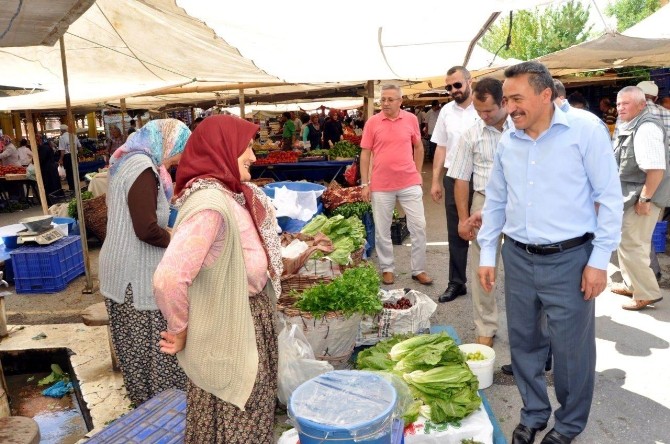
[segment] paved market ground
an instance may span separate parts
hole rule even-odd
[[[595,394],[589,422],[585,431],[573,442],[578,443],[670,443],[670,432],[667,425],[670,420],[670,258],[666,254],[660,254],[659,258],[663,271],[662,287],[665,300],[652,309],[636,312],[627,312],[619,307],[628,299],[606,291],[596,300],[597,361]],[[409,243],[394,248],[396,259],[396,288],[414,288],[424,292],[436,300],[447,285],[447,237],[443,203],[435,204],[430,198],[430,163],[424,169],[424,200],[428,230],[427,270],[436,281],[432,287],[424,287],[412,280],[409,271]],[[80,323],[79,312],[90,304],[103,301],[99,293],[83,295],[84,277],[79,277],[63,292],[46,295],[10,295],[6,299],[10,324]],[[499,280],[495,293],[500,311],[500,327],[494,347],[497,355],[494,385],[484,390],[505,434],[509,438],[518,421],[521,402],[513,377],[503,375],[499,369],[501,364],[509,363],[509,347],[506,328],[504,300],[502,292],[503,277]],[[453,325],[464,342],[473,342],[476,335],[472,318],[471,298],[469,294],[450,303],[439,304],[431,322],[436,325]],[[0,215],[0,226],[15,223],[21,218],[41,213],[37,206],[23,212]],[[92,272],[97,276],[97,257],[100,245],[92,240],[90,244]],[[553,381],[551,372],[547,374],[552,402],[557,407],[553,391]]]

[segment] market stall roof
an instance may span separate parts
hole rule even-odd
[[[500,12],[546,4],[550,0],[470,0],[467,14],[460,14],[445,27],[444,18],[454,16],[453,4],[439,0],[427,0],[422,5],[421,20],[412,20],[385,0],[341,0],[335,8],[326,3],[310,4],[311,12],[317,16],[327,16],[327,20],[298,22],[292,9],[279,7],[275,1],[259,0],[252,2],[209,2],[190,0],[99,0],[71,25],[64,37],[73,104],[94,103],[138,94],[140,90],[152,91],[161,83],[166,87],[197,81],[291,83],[359,82],[381,79],[415,80],[441,75],[452,65],[463,64],[473,43]],[[3,83],[14,87],[37,88],[63,93],[58,45],[40,47],[8,48],[0,51],[3,61]],[[50,109],[64,106],[57,92],[51,96],[41,93],[31,94],[32,98],[16,102],[13,97],[0,98],[0,109]],[[317,49],[304,58],[301,50],[309,39],[318,40]],[[295,34],[287,34],[287,23],[296,23]]]
[[[670,39],[670,27],[667,26],[670,22],[670,4],[667,4],[654,13],[623,32],[623,34],[630,37],[647,38],[657,38]]]
[[[661,67],[670,66],[670,30],[667,25],[670,21],[670,5],[666,5],[650,16],[622,33],[609,31],[594,39],[535,59],[546,65],[554,76],[559,76],[592,70],[598,70],[631,66]],[[490,74],[502,78],[503,67]]]
[[[0,18],[0,47],[20,47],[44,45],[53,46],[72,23],[76,20],[91,7],[95,0],[31,0],[30,2],[21,0],[0,0],[0,10],[2,14]]]
[[[258,113],[263,113],[264,116],[278,115],[286,111],[293,111],[302,110],[309,113],[318,111],[322,106],[328,109],[349,110],[359,108],[363,106],[363,98],[343,98],[345,99],[323,100],[317,100],[309,102],[300,102],[273,104],[255,105],[245,105],[245,111],[246,117],[251,117]],[[225,111],[240,116],[240,108],[237,106],[225,108]]]

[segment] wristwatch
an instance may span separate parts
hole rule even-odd
[[[644,203],[646,203],[651,202],[651,198],[646,197],[642,196],[639,197],[639,202]]]
[[[363,187],[365,187],[369,185],[369,182],[362,182],[361,185]]]

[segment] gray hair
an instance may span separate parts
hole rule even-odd
[[[635,86],[628,86],[623,88],[617,93],[617,97],[623,94],[630,94],[633,99],[637,102],[646,103],[646,98],[644,93],[639,87]]]
[[[381,92],[389,90],[396,90],[401,98],[403,96],[401,87],[397,85],[393,84],[385,84],[381,86]]]

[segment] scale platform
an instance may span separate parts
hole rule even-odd
[[[23,245],[28,243],[35,243],[41,245],[48,245],[66,236],[64,236],[61,232],[55,228],[51,228],[40,232],[34,232],[27,229],[17,232],[17,244]]]

